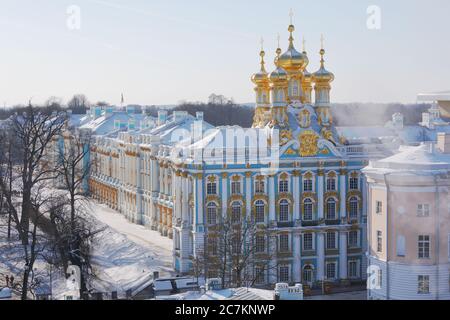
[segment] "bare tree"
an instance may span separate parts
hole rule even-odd
[[[46,182],[55,178],[55,170],[48,158],[48,151],[53,139],[60,133],[65,121],[65,116],[61,113],[46,114],[38,111],[30,104],[24,113],[14,115],[11,119],[11,125],[8,129],[12,137],[7,143],[13,144],[17,157],[14,162],[10,161],[4,161],[4,156],[0,165],[0,189],[3,194],[24,251],[24,266],[21,298],[27,299],[29,288],[29,281],[32,276],[34,264],[43,247],[40,243],[40,237],[38,227],[43,214],[41,210],[45,209],[51,195],[45,192]],[[8,152],[3,149],[3,153]]]
[[[84,94],[77,94],[72,97],[72,99],[67,103],[67,107],[75,114],[84,114],[89,106],[89,102],[87,98]]]
[[[253,218],[246,218],[243,221],[239,218],[228,215],[224,218],[221,218],[218,224],[209,227],[207,241],[208,245],[205,251],[205,257],[202,259],[207,262],[205,269],[209,270],[211,274],[217,274],[221,280],[223,288],[230,287],[254,286],[258,279],[262,276],[269,277],[270,273],[276,271],[277,266],[270,264],[274,257],[275,252],[270,252],[269,247],[269,233],[267,229],[256,224]],[[257,243],[257,237],[263,237],[262,247],[261,242]]]

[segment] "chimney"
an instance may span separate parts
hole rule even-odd
[[[199,111],[200,112],[196,112],[196,116],[197,120],[202,121],[203,121],[204,117],[204,113]]]
[[[167,119],[167,111],[163,110],[159,110],[161,111],[158,111],[158,126],[160,126],[166,123]]]
[[[447,133],[441,132],[437,134],[437,149],[442,153],[446,154],[450,154],[450,133]]]

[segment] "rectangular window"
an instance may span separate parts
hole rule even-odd
[[[279,271],[279,281],[282,282],[289,282],[289,267],[287,266],[280,266]]]
[[[303,191],[306,192],[312,192],[313,190],[313,181],[310,179],[305,179],[303,183]]]
[[[376,201],[376,212],[377,214],[381,214],[382,212],[382,202],[380,201]]]
[[[350,190],[358,190],[359,188],[359,179],[354,177],[352,177],[351,179],[350,177],[349,186]]]
[[[231,191],[233,195],[236,195],[241,194],[241,183],[237,181],[233,181],[231,184]]]
[[[334,232],[327,232],[326,237],[326,248],[329,249],[336,249],[336,233]]]
[[[335,191],[336,189],[336,180],[334,178],[330,178],[328,179],[327,180],[327,191]]]
[[[265,237],[263,236],[256,236],[256,253],[264,253],[265,251]]]
[[[419,204],[417,208],[417,216],[420,217],[429,217],[430,215],[430,208],[429,204]]]
[[[288,252],[289,250],[289,235],[287,234],[283,234],[279,236],[279,252]]]
[[[311,233],[305,233],[303,236],[303,250],[308,251],[314,250],[313,249],[313,234]]]
[[[357,248],[358,246],[359,241],[358,240],[358,231],[350,231],[348,237],[348,246],[351,248]]]
[[[378,285],[381,289],[382,287],[383,281],[382,270],[380,269],[378,269],[377,276]]]
[[[348,266],[348,274],[349,278],[357,278],[358,276],[358,261],[354,260],[353,261],[349,261]]]
[[[255,184],[255,193],[258,194],[264,194],[265,192],[265,186],[264,181],[256,181]]]
[[[261,266],[259,266],[255,268],[255,280],[256,284],[264,284],[265,282],[265,268]]]
[[[215,195],[217,194],[217,190],[216,183],[208,183],[207,186],[207,194],[210,195]]]
[[[377,231],[377,252],[380,253],[382,252],[382,233],[381,231]]]
[[[397,238],[397,256],[401,257],[405,257],[405,255],[406,247],[405,249],[406,244],[405,237],[401,235],[398,235]]]
[[[327,263],[326,267],[326,271],[327,279],[334,280],[332,279],[336,279],[336,263],[334,262],[330,263]]]
[[[420,235],[418,238],[418,258],[421,259],[429,259],[430,257],[430,236],[426,235]]]
[[[289,191],[289,184],[287,180],[281,180],[279,183],[279,192],[282,193],[288,193]]]
[[[418,294],[429,294],[430,292],[430,280],[429,276],[425,275],[419,275],[418,278]]]

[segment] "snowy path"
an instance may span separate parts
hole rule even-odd
[[[98,235],[93,247],[93,262],[101,282],[95,285],[106,291],[116,290],[123,291],[135,286],[135,284],[145,279],[155,271],[159,271],[162,276],[171,276],[175,275],[172,265],[172,240],[161,236],[158,232],[150,230],[142,226],[131,223],[119,213],[103,205],[91,200],[87,206],[88,212],[92,217],[98,221],[100,227],[106,227],[105,231]]]

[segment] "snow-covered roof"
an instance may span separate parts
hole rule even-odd
[[[12,297],[12,290],[9,288],[2,288],[4,289],[0,289],[0,299],[11,299]]]
[[[390,157],[377,161],[369,163],[371,164],[364,170],[368,170],[391,171],[389,172],[398,171],[413,171],[418,173],[416,174],[431,173],[434,171],[450,170],[450,154],[445,154],[436,149],[436,147],[431,143],[424,143],[419,146],[413,147],[402,147],[399,153]]]
[[[209,290],[205,292],[193,291],[167,296],[159,296],[155,298],[158,300],[273,300],[273,290],[268,290],[252,288],[235,288],[233,289],[213,290]]]

